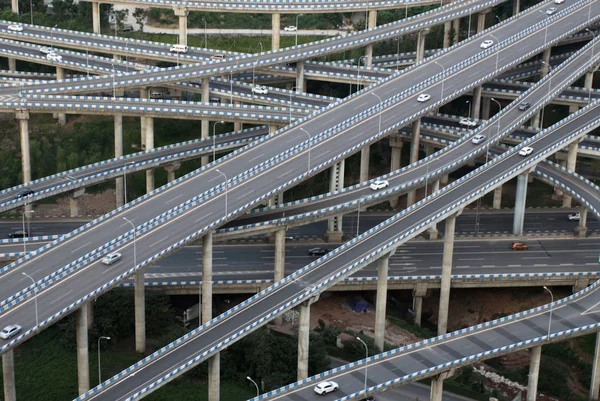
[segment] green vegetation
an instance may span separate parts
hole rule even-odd
[[[438,335],[430,329],[424,327],[420,327],[408,321],[395,316],[387,315],[386,319],[393,324],[415,335],[420,338],[424,339],[436,337]]]

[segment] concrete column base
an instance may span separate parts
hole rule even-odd
[[[329,243],[341,243],[343,240],[343,232],[337,231],[327,231],[325,234],[325,241]]]
[[[426,235],[429,240],[437,240],[439,236],[439,232],[437,229],[437,227],[433,228],[431,228],[427,230]]]
[[[501,207],[502,193],[502,186],[501,186],[494,188],[493,197],[493,209],[500,209]]]
[[[587,227],[577,226],[574,230],[574,234],[576,237],[583,238],[587,237]]]

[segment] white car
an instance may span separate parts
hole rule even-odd
[[[493,40],[488,40],[490,39],[483,41],[480,46],[482,49],[486,49],[494,45],[494,44]]]
[[[135,63],[134,68],[135,70],[140,71],[146,71],[151,69],[151,66],[143,64]]]
[[[385,188],[389,186],[389,182],[384,180],[377,180],[370,184],[370,188],[373,190],[379,190]]]
[[[12,31],[21,32],[23,31],[23,27],[20,25],[16,24],[12,24],[7,26],[8,30]]]
[[[122,257],[122,255],[120,253],[116,252],[115,253],[111,253],[106,255],[102,260],[102,263],[105,265],[111,265],[115,263],[121,259]]]
[[[554,4],[563,4],[565,0],[554,0]]]
[[[428,101],[431,97],[431,95],[424,93],[423,93],[419,95],[417,99],[419,103],[420,102],[424,102]]]
[[[62,56],[56,53],[52,52],[47,54],[46,55],[46,59],[50,61],[62,61]]]
[[[554,15],[552,14],[556,13],[557,9],[556,7],[552,7],[546,10],[546,12],[547,15]]]
[[[487,138],[483,135],[480,134],[475,136],[472,139],[472,143],[474,144],[478,144],[484,141]]]
[[[284,28],[284,31],[287,32],[293,32],[297,31],[297,27],[295,26],[288,26]]]
[[[523,156],[527,156],[531,154],[532,153],[534,149],[531,147],[524,147],[519,151],[519,155]]]
[[[576,213],[569,214],[568,217],[569,221],[579,221],[580,219],[580,212],[574,212]]]
[[[18,334],[21,330],[21,326],[17,325],[7,325],[0,333],[0,338],[5,339],[9,339],[14,336]]]
[[[314,390],[316,394],[323,395],[338,390],[339,386],[336,382],[330,381],[326,381],[319,383],[315,386]]]
[[[254,94],[267,95],[269,92],[267,88],[263,86],[257,86],[259,85],[252,87],[252,93]]]
[[[467,118],[461,118],[459,121],[459,125],[464,126],[471,128],[475,127],[478,125],[477,122]]]
[[[43,54],[47,54],[54,53],[53,49],[51,47],[43,46],[39,48],[39,52]]]

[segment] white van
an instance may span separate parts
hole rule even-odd
[[[188,46],[186,45],[174,44],[176,45],[172,45],[170,49],[170,52],[179,53],[187,53],[188,49]]]

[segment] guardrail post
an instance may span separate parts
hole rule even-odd
[[[8,65],[9,71],[15,71],[17,70],[16,65],[16,59],[11,57],[9,57],[8,60]]]
[[[413,290],[413,301],[414,321],[415,325],[421,327],[422,319],[422,305],[423,299],[427,294],[428,285],[427,282],[424,282],[416,284]]]
[[[310,305],[317,301],[319,297],[317,294],[316,296],[306,301],[299,305],[298,340],[298,359],[297,382],[308,377],[309,340],[310,328]]]
[[[410,164],[416,163],[419,159],[420,134],[421,126],[421,120],[420,118],[412,123],[411,139],[410,160]],[[416,191],[413,189],[408,192],[407,199],[407,207],[408,207],[414,204],[416,199]]]
[[[377,10],[369,10],[367,18],[367,29],[375,28],[377,25]],[[373,45],[371,44],[366,46],[365,51],[365,66],[370,67],[372,66],[373,49]]]
[[[30,152],[29,133],[28,129],[29,111],[26,109],[16,109],[16,118],[19,122],[20,135],[20,139],[22,162],[22,171],[23,183],[25,184],[31,181],[31,171]],[[31,206],[27,205],[25,210],[30,211],[31,210]]]
[[[325,235],[325,240],[328,242],[341,242],[343,238],[343,226],[342,228],[343,218],[341,214],[336,216],[328,218],[328,229]],[[329,193],[344,188],[345,161],[343,160],[330,168],[330,178]]]
[[[82,394],[86,392],[90,389],[89,372],[89,358],[88,335],[88,324],[87,319],[88,317],[87,304],[82,304],[76,313],[76,331],[77,353],[78,385],[78,394]]]
[[[376,298],[375,335],[375,344],[382,353],[384,349],[385,335],[386,310],[388,283],[389,261],[390,257],[395,253],[395,249],[390,253],[385,255],[378,260],[378,273]]]
[[[501,207],[502,193],[502,184],[494,189],[493,196],[493,209],[500,209]]]
[[[401,167],[401,155],[403,143],[402,137],[397,134],[392,134],[389,138],[389,144],[391,148],[391,165],[390,172],[398,171]],[[393,196],[390,200],[390,205],[394,210],[398,205],[399,196]]]
[[[176,162],[174,163],[164,167],[167,173],[167,178],[168,182],[173,182],[176,178],[176,171],[181,167],[181,163],[180,162]]]
[[[123,156],[123,118],[122,114],[114,114],[114,140],[115,158]],[[115,185],[116,207],[118,208],[124,204],[124,184],[123,177],[115,178]]]
[[[442,273],[440,291],[440,295],[438,317],[438,335],[446,334],[447,330],[449,301],[453,259],[453,252],[456,218],[459,213],[455,213],[447,217],[445,221],[445,228],[443,254]]]
[[[15,377],[14,368],[14,354],[13,349],[8,349],[2,356],[3,383],[4,387],[4,401],[16,401]]]
[[[580,216],[580,217],[578,225],[575,229],[575,236],[580,237],[586,237],[587,235],[587,220],[588,210],[585,206],[581,206],[579,210]]]
[[[140,270],[134,274],[134,285],[135,307],[135,330],[136,352],[141,353],[145,353],[146,349],[145,319],[145,299],[144,276],[144,272]]]
[[[93,1],[91,2],[92,8],[93,29],[93,33],[99,34],[101,33],[100,24],[100,2],[98,1]]]
[[[539,376],[539,372],[541,356],[541,345],[531,348],[530,359],[529,377],[528,381],[526,401],[536,401],[537,395],[537,388]]]
[[[573,172],[577,171],[576,170],[576,166],[578,149],[579,141],[576,141],[569,144],[567,158],[567,169]],[[564,193],[562,207],[571,207],[572,203],[572,197]]]
[[[514,211],[513,232],[514,235],[517,236],[523,235],[523,227],[526,202],[528,179],[529,173],[523,173],[518,175],[517,180],[517,186]]]
[[[272,16],[272,43],[271,50],[279,50],[280,46],[280,13],[273,13]]]
[[[187,19],[189,12],[186,7],[180,7],[178,6],[173,8],[174,14],[178,17],[179,21],[179,44],[183,45],[187,45]]]
[[[450,47],[450,34],[452,27],[452,21],[446,21],[444,24],[443,49]]]
[[[149,150],[154,148],[154,128],[153,117],[142,117],[146,119],[145,128],[145,149]],[[146,169],[146,192],[148,193],[154,190],[155,188],[154,172],[152,168]]]
[[[201,82],[201,98],[202,102],[209,102],[210,82],[210,78],[203,78]],[[210,128],[210,120],[206,119],[201,119],[201,139],[209,138],[210,134],[209,130]],[[201,156],[201,167],[209,163],[209,156]]]
[[[599,331],[596,335],[595,349],[593,363],[591,379],[590,391],[589,396],[589,400],[597,400],[600,396],[600,335]]]
[[[296,63],[296,80],[295,91],[296,93],[300,93],[305,91],[305,78],[304,80],[305,66],[304,61],[299,61],[297,62]],[[292,107],[291,104],[290,107]]]

